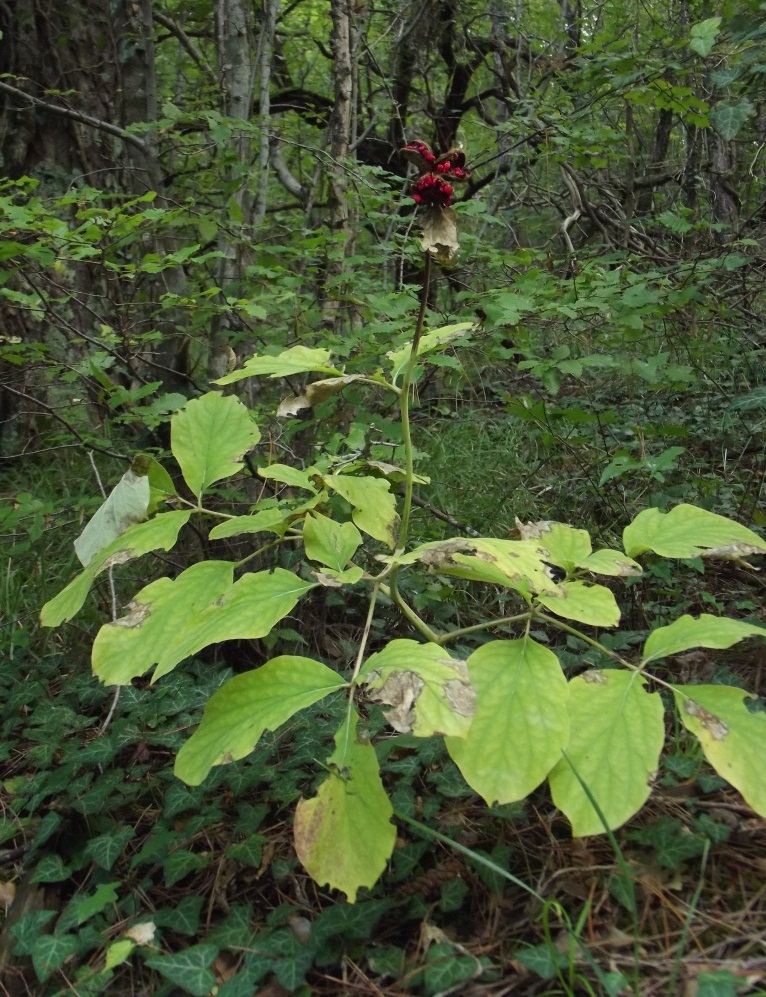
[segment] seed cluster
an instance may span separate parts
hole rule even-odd
[[[469,178],[469,171],[465,169],[465,156],[461,149],[453,149],[438,157],[425,142],[415,141],[408,144],[403,150],[405,157],[420,169],[421,175],[411,184],[410,192],[417,205],[445,207],[451,206],[454,193],[453,184],[447,181],[463,181]]]

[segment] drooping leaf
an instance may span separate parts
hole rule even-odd
[[[578,568],[594,574],[618,577],[633,577],[642,574],[641,565],[620,551],[601,549],[592,553],[578,564]]]
[[[444,326],[428,332],[421,337],[418,346],[418,358],[441,349],[457,340],[465,337],[471,330],[475,328],[474,323],[463,322]],[[398,350],[389,351],[386,355],[391,364],[392,372],[392,380],[396,381],[409,361],[411,353],[411,344],[409,343]]]
[[[132,467],[124,475],[106,499],[86,525],[79,537],[74,542],[75,551],[82,565],[87,566],[97,554],[119,537],[131,526],[142,522],[146,519],[150,501],[150,484],[148,474],[134,471]]]
[[[766,542],[752,531],[730,519],[687,504],[680,504],[666,514],[655,508],[643,510],[623,532],[624,549],[631,558],[650,550],[664,557],[685,559],[699,556],[718,557],[741,557],[751,553],[766,552]]]
[[[288,377],[292,375],[313,372],[342,376],[342,372],[329,364],[331,354],[329,350],[296,345],[275,356],[254,356],[246,362],[244,368],[232,372],[218,379],[215,383],[225,385],[253,376]]]
[[[339,572],[344,569],[362,542],[361,535],[353,523],[339,523],[315,511],[306,517],[303,531],[306,556],[311,560],[319,562]]]
[[[187,523],[192,511],[184,510],[159,514],[149,521],[132,526],[94,557],[83,571],[78,574],[59,594],[43,606],[41,613],[42,626],[54,627],[74,616],[81,608],[93,581],[100,572],[112,566],[121,564],[155,550],[168,550],[174,546],[181,528]]]
[[[340,391],[349,384],[362,379],[363,375],[345,375],[313,382],[306,386],[301,394],[294,396],[289,396],[282,401],[277,410],[277,418],[285,418],[296,415],[300,412],[312,408]]]
[[[431,542],[420,545],[407,553],[396,557],[395,562],[403,565],[419,562],[439,573],[510,587],[528,596],[536,592],[556,593],[558,588],[551,575],[551,570],[545,561],[546,551],[537,541],[522,540],[518,541],[489,538],[455,538],[450,540]]]
[[[220,523],[211,529],[209,536],[211,540],[221,539],[245,533],[272,532],[281,536],[285,531],[287,513],[278,508],[270,508],[258,511],[249,516],[237,516]]]
[[[311,475],[308,471],[289,465],[275,463],[268,466],[258,468],[258,473],[263,479],[277,481],[292,487],[298,487],[316,493],[316,488],[311,479]]]
[[[427,208],[421,215],[422,234],[421,247],[423,251],[431,254],[438,262],[447,264],[453,262],[458,254],[459,248],[457,225],[457,215],[453,208],[438,205],[434,205]]]
[[[385,479],[370,476],[358,477],[350,475],[334,474],[323,476],[325,484],[344,498],[352,507],[352,519],[359,529],[390,547],[394,546],[396,529],[399,519],[396,509],[396,497],[391,493],[389,483]]]
[[[560,583],[559,592],[551,594],[545,593],[537,595],[535,601],[559,616],[594,626],[613,627],[619,623],[620,611],[612,592],[605,586],[578,581]]]
[[[186,483],[197,498],[213,483],[237,473],[243,466],[242,458],[259,442],[260,433],[246,407],[234,396],[225,396],[219,392],[210,392],[197,399],[192,399],[171,419],[171,449],[180,466]]]
[[[313,799],[300,801],[296,809],[294,828],[296,853],[307,871],[320,886],[326,884],[345,893],[350,904],[355,902],[357,891],[362,887],[372,887],[384,870],[393,850],[397,832],[391,821],[393,809],[381,781],[377,757],[373,746],[357,736],[358,715],[353,709],[335,736],[336,749],[327,761],[330,772]]]
[[[752,809],[766,818],[766,712],[748,710],[747,701],[752,698],[745,690],[729,686],[713,685],[674,686],[674,695],[681,720],[685,727],[699,739],[706,758],[719,774],[738,790]]]
[[[648,637],[645,643],[642,664],[682,652],[691,648],[700,647],[725,649],[750,636],[759,636],[766,639],[766,628],[756,626],[740,621],[723,617],[716,617],[709,614],[703,614],[698,619],[688,615],[682,616],[669,625],[655,629]]]
[[[205,561],[192,565],[175,579],[161,578],[142,589],[130,604],[128,614],[116,622],[104,625],[97,635],[93,649],[93,671],[107,685],[126,684],[156,664],[153,681],[169,672],[181,661],[212,643],[236,639],[254,639],[266,636],[276,623],[292,610],[299,600],[313,585],[280,568],[248,574],[233,582],[234,563],[221,561]]]
[[[521,800],[541,784],[558,760],[569,739],[568,686],[558,660],[552,651],[528,637],[518,640],[494,641],[482,646],[469,657],[467,664],[470,679],[476,691],[476,711],[470,728],[463,738],[447,737],[447,748],[469,785],[480,794],[489,806]]]
[[[466,735],[470,727],[475,708],[475,695],[465,662],[454,658],[436,644],[422,644],[406,639],[396,639],[368,658],[359,673],[359,680],[366,684],[373,700],[392,706],[384,714],[388,722],[400,733],[411,733],[424,737],[438,734],[462,737]]]
[[[249,755],[265,730],[274,730],[296,713],[345,686],[344,679],[326,666],[310,658],[285,655],[273,659],[257,669],[231,678],[215,692],[206,705],[200,726],[178,753],[175,764],[175,774],[189,785],[200,785],[213,766],[232,762]]]
[[[664,739],[663,707],[660,695],[646,692],[644,679],[636,673],[615,669],[586,672],[570,681],[568,710],[571,728],[570,740],[565,750],[569,763],[563,756],[550,774],[549,780],[554,803],[569,818],[575,837],[603,833],[605,828],[575,774],[580,776],[597,802],[610,828],[619,827],[639,810],[650,794]]]

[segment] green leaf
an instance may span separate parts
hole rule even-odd
[[[448,540],[426,543],[403,555],[395,557],[395,563],[404,565],[418,562],[443,574],[509,587],[528,596],[535,592],[546,592],[555,593],[559,590],[544,559],[548,553],[539,542],[527,540],[518,541],[489,538],[467,539],[463,537]]]
[[[205,868],[210,864],[211,858],[210,854],[204,854],[185,849],[178,849],[170,854],[163,863],[164,886],[170,888],[190,874]]]
[[[150,500],[150,483],[147,474],[138,474],[129,469],[86,525],[79,537],[74,542],[75,551],[82,565],[87,566],[97,554],[119,537],[131,526],[146,520]]]
[[[83,854],[97,865],[109,872],[129,842],[135,836],[135,828],[131,826],[123,827],[116,827],[105,833],[90,839],[85,846]]]
[[[381,781],[377,756],[371,744],[357,738],[357,713],[353,708],[335,736],[336,749],[327,761],[331,771],[313,799],[300,801],[296,809],[294,827],[296,853],[309,874],[320,886],[327,884],[344,892],[349,902],[354,903],[359,888],[373,886],[386,867],[396,841],[396,830],[391,821],[393,809]]]
[[[718,773],[740,792],[750,807],[760,815],[766,818],[766,712],[750,712],[746,703],[751,697],[746,691],[730,686],[710,685],[674,686],[674,693],[681,720],[685,727],[699,739],[705,756]]]
[[[234,677],[226,682],[207,702],[199,728],[180,750],[175,762],[175,774],[189,785],[199,785],[213,766],[228,763],[244,757],[250,753],[265,730],[274,730],[297,712],[345,686],[345,680],[326,666],[309,658],[285,655],[275,658],[257,669]]]
[[[215,383],[226,385],[250,377],[260,375],[268,375],[272,377],[283,377],[310,372],[316,372],[332,375],[343,375],[341,371],[329,365],[331,354],[329,350],[307,347],[298,345],[290,348],[275,356],[254,356],[248,360],[243,368],[217,379]]]
[[[545,560],[570,572],[591,554],[592,547],[589,534],[585,530],[577,529],[565,524],[545,521],[523,524],[517,521],[517,525],[522,540],[534,540],[546,551]]]
[[[134,942],[130,939],[125,938],[112,943],[107,947],[105,955],[105,970],[111,970],[124,963],[132,954],[136,946]]]
[[[710,113],[710,120],[715,130],[725,142],[733,140],[738,134],[749,117],[755,113],[753,106],[747,98],[743,97],[735,101],[720,101]]]
[[[468,732],[475,709],[475,695],[465,662],[453,658],[436,644],[420,644],[413,640],[398,639],[392,641],[381,651],[371,655],[360,670],[359,680],[367,685],[372,700],[392,706],[384,715],[394,729],[401,733],[413,733],[417,736],[450,735],[463,738]]]
[[[396,510],[396,498],[390,491],[389,483],[385,479],[367,476],[363,477],[356,477],[348,475],[334,474],[324,476],[324,483],[344,498],[352,507],[352,519],[359,529],[390,547],[394,547],[396,530],[399,520]]]
[[[312,584],[281,568],[248,574],[233,582],[234,563],[222,561],[204,561],[193,565],[175,579],[161,578],[141,590],[130,604],[128,614],[116,622],[104,625],[99,632],[93,646],[93,671],[104,683],[110,685],[124,685],[156,664],[153,681],[172,670],[181,661],[211,644],[226,640],[263,638],[275,624],[292,610],[302,596],[312,588]]]
[[[712,49],[718,36],[722,18],[718,16],[712,17],[692,25],[690,35],[689,48],[696,53],[705,58]]]
[[[281,536],[285,531],[287,513],[277,508],[263,509],[251,515],[234,517],[213,527],[208,535],[211,540],[222,539],[245,533],[272,532]]]
[[[620,551],[605,549],[600,549],[584,559],[577,565],[578,569],[587,571],[594,574],[618,577],[634,577],[642,574],[641,565]]]
[[[619,623],[620,611],[612,591],[603,586],[591,584],[583,581],[563,582],[559,587],[561,594],[541,594],[536,597],[535,601],[559,616],[594,626],[613,627]]]
[[[574,837],[604,833],[605,828],[577,778],[575,770],[597,802],[610,828],[619,827],[639,810],[649,796],[664,740],[663,705],[659,695],[646,692],[644,679],[632,672],[614,669],[588,672],[569,681],[569,712],[571,735],[566,751],[567,757],[560,760],[549,776],[554,803],[570,819]]]
[[[668,514],[654,508],[643,510],[623,532],[624,549],[631,558],[650,550],[664,557],[688,559],[699,556],[722,557],[741,557],[750,553],[760,553],[766,551],[766,542],[750,530],[730,519],[687,504],[675,506]]]
[[[558,760],[569,739],[568,686],[555,653],[528,637],[517,640],[489,642],[470,655],[467,663],[469,675],[476,692],[476,711],[469,732],[462,738],[446,738],[447,748],[467,782],[490,805],[508,803],[523,799],[541,784]]]
[[[290,465],[276,463],[265,467],[258,468],[258,475],[267,480],[274,480],[285,484],[291,487],[299,487],[316,494],[316,489],[308,472]]]
[[[181,468],[185,481],[194,495],[199,499],[205,489],[215,482],[237,473],[243,466],[242,459],[259,441],[260,433],[246,407],[235,396],[225,396],[218,392],[211,392],[189,402],[171,419],[171,449]]]
[[[30,955],[45,926],[57,915],[57,911],[41,909],[39,910],[30,910],[20,916],[19,920],[9,925],[11,933],[15,940],[15,944],[13,948],[13,954],[19,956]]]
[[[208,968],[213,962],[218,953],[218,947],[211,944],[201,944],[184,949],[176,954],[152,956],[146,959],[146,966],[156,970],[167,979],[195,997],[208,997],[216,982],[215,974]]]
[[[750,636],[759,636],[766,639],[766,629],[736,620],[723,617],[716,617],[709,614],[703,614],[696,619],[688,615],[682,616],[669,625],[655,629],[646,640],[641,665],[696,647],[725,649]]]
[[[71,877],[72,871],[71,866],[65,864],[60,855],[56,854],[47,854],[41,858],[30,878],[30,883],[61,882],[66,880]]]
[[[463,337],[470,331],[475,328],[475,323],[464,322],[441,327],[426,334],[421,337],[418,348],[418,357],[432,352],[450,344],[455,340]],[[411,344],[409,343],[397,351],[389,351],[386,355],[391,363],[392,372],[391,376],[394,383],[408,363],[411,353]]]
[[[319,513],[314,512],[306,517],[303,530],[304,542],[306,555],[310,560],[317,561],[339,572],[344,569],[362,542],[361,535],[353,523],[339,523]]]
[[[54,627],[71,618],[79,611],[83,604],[94,579],[102,571],[157,549],[168,550],[174,546],[181,529],[188,521],[192,511],[163,512],[147,522],[138,524],[129,529],[91,560],[87,567],[79,574],[56,596],[42,607],[41,622],[43,626]]]
[[[44,982],[71,956],[78,952],[80,946],[80,942],[77,936],[71,934],[47,935],[39,936],[32,949],[32,960],[34,969],[39,981]]]
[[[110,905],[117,902],[117,887],[121,886],[120,880],[115,882],[99,884],[94,892],[89,895],[75,897],[69,904],[75,925],[81,925],[104,910]]]

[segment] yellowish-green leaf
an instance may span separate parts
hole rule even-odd
[[[342,376],[319,380],[308,385],[299,396],[289,396],[282,401],[277,410],[277,418],[285,418],[296,415],[300,412],[314,407],[342,390],[349,384],[362,379],[364,375],[344,375]]]
[[[316,488],[312,482],[310,473],[299,468],[282,464],[276,463],[265,467],[258,468],[258,474],[265,479],[277,481],[292,487],[298,487],[316,494]]]
[[[344,498],[352,507],[352,520],[360,530],[385,544],[390,548],[394,546],[396,530],[399,519],[396,509],[396,498],[390,491],[389,483],[384,479],[370,476],[360,477],[338,474],[324,476],[324,483]]]
[[[200,726],[178,753],[175,764],[175,774],[189,785],[199,785],[214,766],[231,762],[249,755],[265,730],[274,730],[300,710],[311,705],[345,686],[343,678],[323,664],[308,658],[288,655],[275,658],[255,670],[234,676],[216,691],[206,705]]]
[[[303,532],[306,555],[310,560],[317,561],[341,573],[363,541],[361,535],[353,523],[339,523],[315,511],[305,518]]]
[[[766,628],[753,625],[737,620],[706,614],[702,614],[698,619],[687,615],[682,616],[669,625],[655,629],[646,640],[642,660],[642,665],[696,647],[725,649],[750,636],[759,636],[766,639]]]
[[[470,729],[463,738],[447,737],[447,748],[469,785],[481,795],[488,805],[508,803],[523,799],[542,783],[561,755],[569,740],[568,685],[555,654],[529,637],[517,640],[494,641],[482,646],[470,656],[467,663],[469,675],[476,692],[476,711]]]
[[[349,902],[353,903],[360,888],[373,886],[385,869],[396,842],[396,830],[391,821],[393,810],[382,784],[376,754],[369,741],[357,736],[357,714],[353,709],[335,737],[336,749],[328,760],[329,774],[314,798],[300,801],[296,809],[294,827],[296,853],[309,874],[321,886],[326,884],[345,893]]]
[[[591,554],[592,547],[589,534],[584,530],[560,523],[546,521],[524,524],[517,520],[517,525],[521,539],[534,541],[547,551],[546,561],[570,572]]]
[[[571,764],[563,757],[551,772],[549,780],[554,803],[569,818],[575,837],[602,833],[606,829],[573,771],[572,765],[597,802],[610,829],[618,828],[639,810],[650,794],[664,740],[663,706],[659,694],[646,692],[644,678],[626,670],[606,669],[588,672],[569,681],[570,740],[565,750]]]
[[[753,553],[766,552],[766,542],[752,531],[730,519],[687,504],[675,506],[668,514],[654,508],[643,510],[623,531],[623,542],[627,554],[633,557],[650,550],[664,557],[686,559],[700,556],[734,558]]]
[[[418,357],[431,353],[449,345],[456,340],[466,336],[468,332],[475,328],[475,324],[463,322],[449,325],[430,331],[421,337],[418,347]],[[392,380],[395,382],[403,371],[409,361],[411,354],[411,343],[398,350],[388,352],[387,356],[390,361],[392,369]]]
[[[254,356],[248,360],[243,368],[232,372],[218,379],[215,383],[225,385],[253,376],[287,377],[308,372],[316,372],[339,376],[343,373],[329,364],[331,354],[329,350],[296,345],[275,356]]]
[[[434,644],[422,644],[406,639],[392,640],[384,649],[370,656],[360,670],[359,681],[366,683],[372,700],[391,706],[383,715],[395,730],[424,737],[439,734],[464,737],[469,730],[475,708],[475,695],[465,662],[451,657],[445,650]]]
[[[287,524],[288,513],[278,508],[268,508],[246,516],[238,516],[220,523],[211,529],[209,536],[211,540],[221,539],[245,533],[271,532],[281,536],[284,532]]]
[[[541,594],[536,597],[537,602],[558,616],[594,626],[613,627],[619,623],[620,611],[612,592],[604,586],[590,584],[583,581],[563,582],[559,587],[560,594]]]
[[[268,634],[275,624],[292,610],[303,595],[314,586],[281,568],[248,574],[233,582],[234,563],[222,561],[204,561],[193,565],[174,579],[162,578],[143,588],[129,605],[127,615],[101,628],[93,645],[93,671],[107,685],[124,685],[156,664],[153,681],[170,671],[181,661],[211,644],[226,640],[263,638]]]
[[[63,590],[43,607],[41,614],[42,626],[54,627],[71,618],[80,610],[95,577],[102,571],[158,549],[168,550],[174,546],[181,528],[188,522],[192,511],[184,510],[159,514],[149,521],[132,526],[94,557],[83,571],[78,574]]]
[[[185,480],[193,494],[199,498],[211,484],[237,473],[243,466],[242,459],[259,441],[260,433],[245,406],[235,396],[225,396],[218,392],[211,392],[189,402],[171,419],[171,449],[181,468]]]
[[[710,685],[674,686],[674,694],[681,719],[685,727],[699,739],[706,758],[719,774],[740,792],[750,807],[762,817],[766,817],[766,714],[746,691],[730,686]],[[752,710],[747,707],[751,700]]]
[[[640,564],[622,552],[608,549],[601,549],[594,552],[577,564],[578,568],[597,575],[620,577],[631,577],[641,575],[643,570]]]

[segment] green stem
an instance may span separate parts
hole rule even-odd
[[[440,638],[410,606],[402,596],[395,584],[388,586],[380,584],[381,591],[395,603],[401,612],[406,618],[429,642],[440,644]],[[393,575],[390,581],[394,582]]]
[[[531,610],[517,615],[486,621],[473,625],[454,630],[440,636],[436,639],[436,643],[442,646],[451,641],[459,637],[486,629],[493,628],[529,620],[531,616]]]

